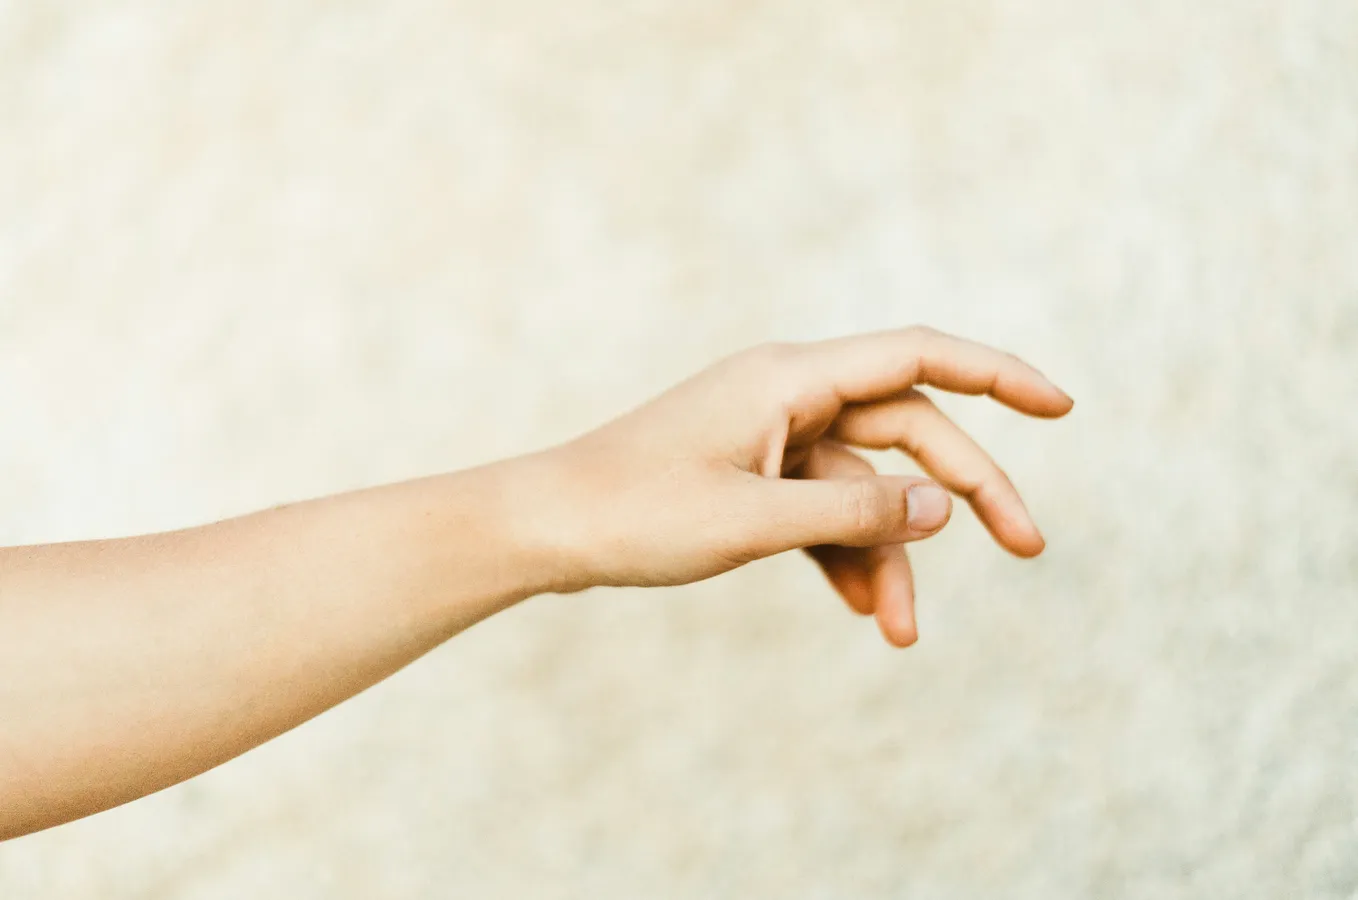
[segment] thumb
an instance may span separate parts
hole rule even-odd
[[[945,525],[951,514],[951,497],[945,489],[927,479],[912,477],[870,476],[841,479],[763,479],[760,538],[758,550],[764,556],[804,547],[827,544],[862,547],[904,543],[930,537]]]

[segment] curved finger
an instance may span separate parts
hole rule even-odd
[[[905,647],[915,643],[918,639],[913,572],[906,549],[902,544],[873,549],[883,551],[883,557],[876,562],[875,599],[875,617],[880,630],[888,642],[898,647]]]
[[[876,603],[871,552],[874,548],[850,547],[826,544],[809,547],[806,551],[817,563],[833,586],[852,610],[861,615],[874,614]],[[841,445],[818,441],[810,450],[805,461],[799,469],[798,476],[804,478],[848,478],[876,475],[876,469],[866,460]]]
[[[931,477],[966,500],[999,544],[1019,556],[1030,557],[1041,553],[1046,543],[1011,480],[989,455],[926,396],[913,389],[892,400],[846,407],[832,427],[833,436],[847,443],[874,449],[899,448],[914,458]]]
[[[835,545],[818,545],[807,550],[851,609],[862,615],[874,614],[885,637],[896,646],[907,646],[917,639],[914,611],[913,577],[904,545],[894,543],[872,547],[850,547]],[[800,473],[802,477],[824,479],[865,477],[876,473],[870,463],[840,444],[823,440],[814,445]]]
[[[975,395],[986,394],[1020,412],[1041,417],[1061,417],[1073,409],[1073,400],[1036,369],[1010,353],[924,327],[915,327],[817,342],[801,346],[800,351],[812,366],[814,378],[827,383],[845,403],[870,402],[888,398],[920,383],[952,392]]]
[[[831,585],[853,612],[865,616],[875,613],[876,601],[874,590],[873,568],[869,561],[870,548],[843,547],[836,545],[817,545],[806,549],[806,553],[819,567]]]

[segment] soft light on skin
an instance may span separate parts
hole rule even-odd
[[[0,550],[0,839],[56,825],[167,787],[232,758],[359,692],[481,619],[537,593],[567,593],[604,585],[676,585],[712,577],[764,556],[804,548],[854,612],[874,616],[888,642],[903,647],[917,640],[914,583],[904,545],[937,534],[952,514],[948,491],[965,498],[1001,546],[1024,558],[1042,552],[1044,540],[1012,484],[991,458],[927,399],[917,386],[989,396],[1027,415],[1054,419],[1069,412],[1074,402],[1037,371],[1012,355],[924,328],[911,328],[808,344],[766,345],[724,360],[623,417],[568,444],[495,465],[291,505],[171,534]],[[852,447],[905,451],[931,478],[880,476]]]

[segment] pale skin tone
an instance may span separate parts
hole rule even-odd
[[[0,840],[35,831],[121,804],[198,774],[282,733],[375,683],[474,623],[528,597],[605,585],[658,586],[695,582],[784,551],[806,549],[852,609],[874,618],[888,642],[903,647],[917,640],[913,583],[904,545],[937,534],[951,515],[950,492],[965,499],[1001,546],[1022,557],[1036,556],[1045,544],[1013,486],[987,454],[931,404],[919,387],[989,396],[1029,416],[1056,418],[1070,411],[1073,401],[1037,371],[1011,355],[921,327],[821,342],[764,346],[730,357],[602,428],[557,448],[475,469],[304,502],[183,531],[112,540],[0,549]],[[903,450],[931,477],[880,476],[850,447]]]

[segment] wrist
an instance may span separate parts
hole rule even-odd
[[[583,519],[585,504],[579,500],[579,474],[572,474],[570,444],[491,465],[496,501],[496,518],[511,549],[508,555],[520,576],[518,588],[525,597],[545,593],[575,593],[597,585],[587,561],[589,535]]]

